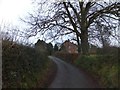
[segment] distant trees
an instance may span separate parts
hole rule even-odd
[[[46,44],[46,42],[42,40],[39,39],[35,44],[35,47],[40,47],[40,49],[47,49]]]
[[[51,43],[47,43],[44,41],[39,39],[35,44],[35,47],[37,51],[47,52],[50,56],[53,52],[53,45]]]
[[[27,39],[27,34],[25,30],[22,30],[16,26],[14,26],[10,24],[1,24],[0,27],[0,37],[2,40],[6,40],[16,42],[16,43],[23,44],[28,46],[32,46],[32,45],[29,41],[28,37]]]
[[[35,47],[37,51],[41,51],[44,52],[44,51],[48,53],[50,55],[57,51],[59,51],[59,48],[57,44],[53,45],[55,46],[53,47],[52,43],[47,43],[44,41],[39,39],[35,44]]]
[[[50,56],[53,52],[53,45],[50,43],[48,43],[47,46],[47,50],[49,53]]]
[[[40,32],[43,36],[49,34],[49,37],[53,38],[53,40],[58,39],[60,35],[61,36],[74,35],[74,37],[76,37],[78,45],[81,43],[81,49],[80,49],[84,55],[87,55],[89,52],[89,42],[90,38],[94,39],[94,37],[98,36],[96,35],[97,33],[95,32],[99,32],[99,29],[97,29],[97,31],[95,25],[97,24],[96,21],[101,20],[100,23],[106,24],[107,27],[112,27],[114,23],[114,27],[116,27],[117,23],[116,25],[113,21],[117,21],[119,20],[118,18],[120,15],[119,10],[120,12],[120,3],[118,2],[111,2],[113,1],[107,2],[101,2],[97,1],[95,2],[91,0],[77,0],[71,1],[67,0],[64,2],[53,2],[48,9],[42,11],[42,9],[48,2],[43,0],[43,1],[38,2],[39,7],[40,6],[37,13],[38,13],[38,15],[30,14],[30,16],[29,20],[24,21],[31,25],[31,31],[33,31],[36,33]],[[44,15],[41,13],[45,13]],[[108,19],[109,18],[111,19]]]
[[[99,30],[97,37],[101,43],[102,43],[103,47],[104,48],[110,45],[110,38],[109,37],[111,36],[112,30],[111,32],[111,27],[108,27],[103,24],[102,24],[99,22],[96,23],[98,24],[96,28],[96,29],[100,29]]]
[[[54,47],[54,52],[58,51],[59,49],[56,43]]]

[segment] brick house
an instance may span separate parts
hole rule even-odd
[[[69,41],[71,40],[68,40],[64,42],[61,46],[60,52],[61,51],[69,53],[78,53],[78,49],[77,45],[71,42]]]

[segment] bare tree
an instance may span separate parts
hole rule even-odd
[[[8,24],[1,24],[0,30],[1,29],[0,35],[2,40],[11,41],[12,41],[14,45],[14,41],[16,43],[27,45],[31,44],[30,43],[28,40],[27,35],[28,34],[24,32],[26,31],[21,30],[16,26],[15,26]]]
[[[34,33],[35,36],[39,31],[43,36],[47,35],[55,39],[57,39],[60,37],[58,36],[74,35],[77,39],[78,46],[79,45],[81,41],[81,49],[83,54],[86,55],[88,54],[89,45],[89,41],[90,36],[89,32],[94,32],[94,30],[96,30],[95,26],[96,22],[98,19],[102,19],[102,23],[110,25],[107,27],[111,27],[112,20],[110,23],[108,20],[108,18],[119,21],[118,20],[117,16],[118,18],[120,15],[120,3],[118,2],[108,2],[110,3],[104,2],[99,2],[101,1],[94,2],[94,0],[85,0],[83,1],[77,0],[69,1],[71,0],[66,0],[66,2],[52,2],[51,7],[47,8],[43,15],[42,8],[42,7],[46,6],[44,5],[49,3],[47,2],[46,2],[43,0],[44,1],[37,4],[41,6],[40,7],[37,14],[28,14],[30,15],[29,20],[24,20],[24,22],[26,22],[31,25],[30,31],[33,31],[30,33]],[[42,15],[41,13],[42,11]]]

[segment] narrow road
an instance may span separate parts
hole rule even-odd
[[[95,88],[97,87],[96,83],[88,78],[83,72],[79,72],[81,71],[71,65],[63,61],[58,58],[51,56],[48,57],[56,63],[58,68],[56,76],[52,83],[49,87],[50,88]]]

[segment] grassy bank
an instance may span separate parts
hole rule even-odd
[[[66,53],[56,53],[55,56],[60,58],[65,61],[74,65],[81,69],[83,69],[83,71],[85,71],[92,76],[96,79],[101,87],[108,88],[117,88],[119,87],[120,79],[118,74],[120,70],[120,63],[118,63],[120,59],[118,55],[119,48],[115,47],[110,47],[102,49],[97,49],[97,53],[93,55],[87,55],[85,56],[80,54],[78,55]]]
[[[118,66],[120,69],[120,66],[118,64],[118,57],[115,55],[92,55],[88,56],[81,56],[76,60],[74,64],[79,67],[84,69],[91,74],[97,79],[98,79],[99,83],[102,87],[109,88],[118,88],[118,78],[119,80],[118,75]]]
[[[37,50],[36,52],[35,48],[34,48],[27,46],[16,44],[16,43],[11,41],[3,40],[2,43],[2,85],[3,83],[2,87],[5,88],[26,88],[47,87],[45,82],[46,77],[45,77],[47,73],[51,68],[49,67],[53,65],[50,64],[52,64],[48,58],[46,53],[44,52],[40,52]]]

